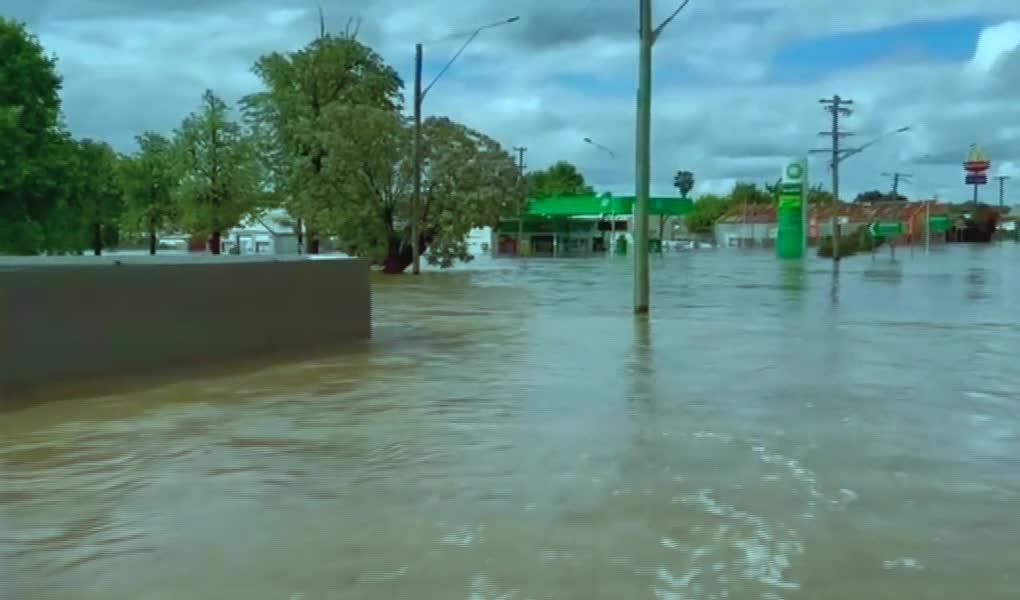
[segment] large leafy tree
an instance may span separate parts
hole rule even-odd
[[[175,222],[178,215],[178,207],[174,199],[181,175],[180,163],[176,159],[172,142],[164,136],[150,131],[135,137],[139,148],[134,154],[120,158],[119,172],[125,203],[124,226],[128,233],[143,234],[147,237],[150,254],[156,254],[159,233]]]
[[[253,69],[267,89],[242,100],[247,122],[253,131],[263,163],[264,187],[296,219],[299,236],[303,223],[308,232],[307,250],[316,252],[318,234],[333,227],[337,208],[336,183],[325,167],[329,158],[330,127],[336,128],[338,111],[350,107],[365,107],[393,112],[400,109],[402,82],[394,69],[387,65],[377,53],[356,38],[356,32],[349,30],[336,35],[327,33],[323,27],[315,40],[303,48],[290,53],[272,53],[259,58]]]
[[[213,254],[220,254],[222,233],[240,222],[242,218],[256,209],[260,198],[258,165],[253,142],[238,123],[230,119],[227,103],[210,91],[205,91],[199,111],[186,117],[176,134],[176,149],[182,165],[180,195],[183,223],[193,233],[209,236],[209,247]]]
[[[593,188],[587,184],[584,177],[579,171],[576,166],[567,161],[558,161],[546,169],[529,172],[527,176],[527,188],[530,195],[537,196],[572,196],[589,195],[594,193]]]
[[[46,249],[47,228],[64,194],[61,188],[58,161],[66,158],[66,138],[59,129],[61,79],[56,72],[54,59],[46,55],[37,39],[27,32],[23,24],[0,17],[0,151],[0,253],[34,254]]]
[[[119,238],[119,225],[124,208],[123,195],[117,171],[117,155],[107,143],[86,138],[75,142],[73,149],[73,158],[65,175],[69,186],[68,209],[76,216],[77,224],[72,235],[76,248],[90,247],[95,255],[101,255],[104,246],[116,245]]]
[[[409,205],[412,192],[412,160],[411,131],[406,119],[391,110],[362,106],[335,106],[329,111],[322,139],[327,155],[323,180],[328,182],[326,192],[339,200],[330,206],[332,229],[344,240],[346,250],[382,264],[386,273],[402,273],[412,260]],[[419,244],[430,263],[448,267],[456,260],[471,260],[464,239],[471,228],[495,223],[518,199],[522,183],[512,156],[494,140],[481,133],[444,118],[429,118],[423,124],[423,181],[420,213]]]
[[[691,211],[685,217],[686,227],[691,233],[702,234],[711,232],[716,222],[733,203],[730,197],[705,194],[698,197],[694,202]]]

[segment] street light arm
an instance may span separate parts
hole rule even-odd
[[[587,143],[603,151],[607,152],[610,156],[615,158],[615,153],[609,148],[603,145],[596,142],[589,137],[585,137],[584,140]]]
[[[654,43],[662,32],[678,15],[687,5],[691,0],[684,0],[680,6],[667,18],[658,26],[652,31],[652,43]]]
[[[517,21],[521,18],[516,16],[505,20],[484,25],[473,31],[462,45],[432,80],[421,92],[420,99],[423,100],[428,92],[439,79],[445,74],[464,51],[478,36],[484,30],[512,23]]]
[[[869,147],[875,144],[889,136],[896,134],[905,132],[910,130],[911,126],[905,126],[892,131],[885,132],[874,139],[856,148],[847,149],[844,153],[837,161],[837,163],[842,163],[845,159],[862,152]]]

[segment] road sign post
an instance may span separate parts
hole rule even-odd
[[[802,258],[806,247],[805,226],[807,167],[807,161],[803,158],[796,158],[788,161],[783,169],[778,198],[777,211],[776,251],[779,258]]]
[[[903,226],[902,222],[886,221],[879,221],[870,224],[868,230],[872,238],[877,240],[883,238],[902,235],[903,231]],[[892,258],[895,259],[895,239],[891,239],[889,243]],[[874,245],[872,249],[874,254]]]

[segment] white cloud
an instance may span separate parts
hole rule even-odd
[[[1020,19],[1020,5],[1014,0],[988,0],[979,6],[968,0],[859,0],[852,4],[811,0],[694,0],[656,44],[653,116],[653,193],[672,194],[671,176],[679,167],[695,171],[698,191],[720,191],[737,179],[771,180],[784,158],[827,143],[816,134],[827,127],[827,117],[816,100],[837,93],[855,99],[856,112],[844,124],[859,135],[847,141],[852,145],[904,124],[914,130],[884,140],[843,164],[843,196],[888,185],[881,171],[906,171],[916,175],[905,193],[969,199],[960,164],[970,142],[986,144],[996,169],[1017,171],[1020,151]],[[519,0],[513,3],[481,2],[451,10],[450,2],[424,0],[411,4],[389,0],[362,0],[336,7],[323,3],[329,28],[342,29],[351,17],[361,17],[361,38],[375,47],[410,81],[414,42],[425,42],[427,81],[472,28],[519,13],[521,22],[484,32],[428,95],[424,114],[445,114],[491,134],[507,146],[527,145],[529,166],[538,168],[562,158],[575,162],[597,187],[632,194],[634,130],[637,2]],[[258,86],[249,66],[264,52],[298,48],[318,32],[318,12],[304,0],[177,0],[171,3],[140,0],[59,0],[31,3],[0,0],[0,12],[26,19],[48,49],[58,55],[65,80],[65,108],[70,126],[79,134],[105,138],[125,149],[142,129],[169,130],[197,105],[201,92],[208,86],[232,101]],[[820,80],[796,83],[772,80],[769,69],[773,55],[784,44],[810,37],[871,30],[917,21],[964,17],[999,20],[983,31],[970,59],[952,63],[909,51],[868,66],[834,71]],[[814,156],[812,178],[828,183],[824,159]],[[582,142],[587,136],[615,150],[615,159]],[[666,16],[670,3],[656,1],[657,19]]]

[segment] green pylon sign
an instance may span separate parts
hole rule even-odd
[[[776,245],[777,255],[781,258],[802,258],[805,252],[806,240],[805,234],[806,208],[806,196],[808,176],[806,158],[796,158],[788,161],[782,171],[777,208],[777,224]]]

